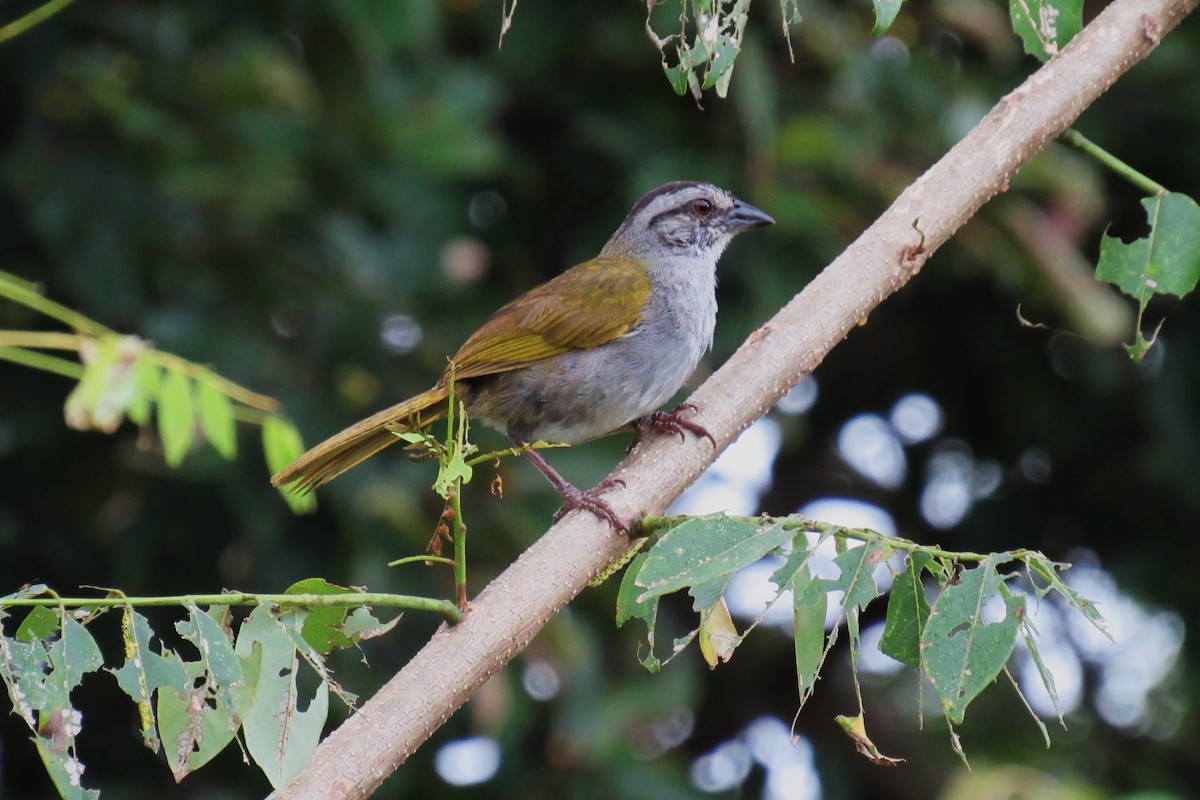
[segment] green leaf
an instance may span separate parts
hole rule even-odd
[[[268,468],[273,473],[277,472],[290,464],[304,452],[302,440],[294,425],[286,418],[272,413],[263,421],[262,430],[264,453]]]
[[[142,353],[133,366],[134,384],[135,392],[127,410],[127,415],[131,421],[140,426],[149,424],[153,404],[157,399],[162,380],[161,376],[162,370],[147,353]]]
[[[1058,53],[1082,28],[1082,18],[1083,0],[1009,0],[1010,16],[1014,30],[1021,39],[1026,53],[1044,61]]]
[[[36,606],[31,609],[18,628],[16,634],[18,640],[29,642],[51,638],[59,629],[60,614],[56,611],[44,606]]]
[[[169,370],[161,384],[158,400],[158,425],[163,445],[165,460],[170,467],[178,467],[182,462],[194,438],[195,430],[195,405],[193,397],[191,380],[181,372]]]
[[[827,614],[828,593],[826,589],[825,582],[812,576],[809,566],[805,565],[795,571],[790,581],[790,587],[793,593],[793,629],[796,670],[801,706],[811,696],[827,651],[825,644],[825,622]]]
[[[722,599],[726,588],[732,576],[730,573],[716,577],[712,580],[689,587],[689,594],[693,599],[693,611],[703,614],[713,609]]]
[[[61,680],[65,690],[64,701],[68,693],[79,686],[85,674],[98,670],[104,664],[99,647],[90,633],[84,626],[69,616],[62,616],[60,638],[47,650],[55,679]]]
[[[244,665],[246,678],[235,695],[239,702],[237,707],[227,706],[212,690],[212,677],[201,660],[184,663],[187,689],[183,696],[171,691],[159,691],[157,695],[157,718],[167,762],[177,782],[210,761],[232,741],[253,695],[253,682],[257,680],[259,673],[257,662],[252,661]]]
[[[663,68],[669,83],[677,95],[682,96],[686,93],[688,85],[688,73],[680,66],[668,66],[664,59]]]
[[[640,552],[634,558],[626,570],[618,593],[616,622],[619,628],[629,620],[637,618],[645,622],[647,629],[646,649],[640,651],[639,658],[645,668],[653,674],[661,668],[661,663],[654,653],[656,616],[659,603],[658,597],[642,598],[643,590],[637,583],[637,579],[649,556],[649,552]]]
[[[876,21],[870,35],[877,37],[881,36],[889,30],[900,10],[903,0],[873,0]]]
[[[1113,284],[1138,301],[1143,309],[1154,294],[1172,294],[1181,298],[1192,291],[1200,278],[1200,206],[1189,196],[1178,192],[1142,199],[1150,227],[1148,235],[1127,244],[1107,234],[1102,238],[1097,278]]]
[[[932,559],[927,553],[917,551],[910,554],[904,571],[895,580],[889,596],[885,628],[878,647],[884,654],[915,669],[920,669],[920,646],[921,635],[930,613],[930,608],[922,581],[922,576],[926,566]]]
[[[299,708],[301,696],[297,684],[300,659],[291,637],[283,625],[265,607],[259,606],[243,624],[238,635],[237,652],[244,660],[256,653],[262,660],[254,698],[246,714],[243,727],[247,749],[276,789],[282,788],[307,764],[316,748],[328,712],[329,684],[323,679],[302,712]]]
[[[302,637],[317,653],[325,654],[337,649],[353,646],[357,640],[348,635],[344,628],[350,608],[346,606],[314,606],[306,611],[301,629]],[[285,594],[307,594],[328,595],[353,593],[360,590],[334,585],[320,578],[311,578],[299,581],[285,590]]]
[[[721,515],[713,515],[690,519],[668,531],[650,551],[648,559],[637,578],[637,584],[648,591],[641,598],[665,595],[683,588],[705,583],[734,572],[757,561],[771,551],[792,540],[796,533],[779,522],[762,525]]]
[[[234,459],[237,453],[236,430],[232,403],[229,397],[221,391],[211,373],[204,373],[197,383],[197,400],[202,431],[218,453],[228,460]]]
[[[200,652],[199,660],[184,663],[186,674],[184,694],[163,690],[157,692],[157,718],[166,758],[175,779],[179,781],[208,762],[231,742],[253,699],[258,678],[261,655],[242,661],[235,654],[229,635],[218,621],[189,602],[189,618],[176,623],[176,630]]]
[[[870,542],[860,546],[850,547],[835,557],[834,561],[841,571],[837,579],[826,581],[826,588],[830,590],[841,590],[844,594],[842,605],[851,635],[857,637],[858,612],[864,609],[880,593],[873,574],[876,567],[888,558],[891,551],[889,547],[879,542]]]
[[[99,798],[99,792],[82,789],[81,778],[85,768],[76,755],[75,739],[81,730],[82,714],[70,704],[70,693],[82,683],[83,676],[102,667],[102,657],[96,642],[84,626],[69,616],[61,615],[60,637],[47,650],[50,672],[46,675],[47,705],[38,712],[35,744],[49,775],[63,798]]]
[[[450,452],[449,458],[439,465],[439,472],[433,488],[435,492],[445,499],[449,498],[458,491],[461,485],[469,483],[473,475],[473,469],[466,461],[467,452],[456,446]]]
[[[114,675],[120,688],[133,699],[139,710],[139,720],[144,745],[156,753],[160,746],[153,712],[152,699],[154,692],[162,690],[170,691],[181,697],[185,696],[188,690],[186,669],[176,653],[170,650],[156,652],[153,646],[153,633],[146,618],[128,606],[125,610],[122,628],[125,647],[125,662],[120,668],[108,670]]]
[[[398,614],[387,622],[382,622],[376,618],[369,608],[361,606],[352,610],[342,626],[342,631],[352,642],[361,642],[384,635],[394,628],[404,615]]]
[[[288,419],[280,415],[273,414],[266,417],[262,425],[262,433],[264,453],[269,471],[273,473],[277,472],[290,464],[304,452],[303,442],[298,431]],[[311,493],[295,493],[290,485],[279,487],[280,493],[295,513],[310,513],[316,509],[316,497]]]
[[[961,724],[967,706],[1002,670],[1011,654],[1024,611],[1024,598],[1019,596],[1004,597],[1005,615],[1003,620],[988,624],[983,619],[983,609],[988,600],[997,595],[1003,578],[996,568],[1010,559],[1006,556],[991,555],[977,567],[960,573],[957,583],[945,587],[932,606],[921,638],[922,664],[940,700],[944,713],[952,724]]]
[[[82,785],[82,776],[85,768],[75,755],[75,739],[80,719],[76,710],[56,710],[47,715],[39,727],[39,735],[34,738],[35,746],[54,785],[63,800],[100,800],[99,790],[85,789]]]
[[[244,683],[243,669],[235,653],[230,633],[211,615],[189,602],[185,605],[189,612],[189,617],[176,623],[176,629],[183,638],[193,644],[200,654],[200,662],[207,677],[207,689],[219,700],[221,705],[230,709],[237,708],[237,694]]]
[[[645,620],[652,625],[657,606],[657,597],[643,597],[643,590],[637,583],[637,579],[649,556],[649,551],[642,551],[635,556],[625,571],[619,588],[616,606],[616,623],[618,627],[623,626],[625,622],[637,618]]]
[[[1114,641],[1094,603],[1067,585],[1060,574],[1071,565],[1052,561],[1039,554],[1033,554],[1027,560],[1030,578],[1038,597],[1042,598],[1052,592],[1057,594],[1078,611],[1099,631],[1111,641]],[[1038,579],[1045,581],[1044,585],[1038,584]]]
[[[1053,675],[1045,665],[1037,647],[1037,641],[1033,631],[1026,618],[1021,621],[1020,632],[1025,643],[1030,657],[1035,666],[1044,687],[1060,722],[1065,724]],[[1049,733],[1035,713],[1033,717],[1041,729],[1046,741],[1046,747],[1050,746]],[[1001,588],[1005,588],[1002,583]]]

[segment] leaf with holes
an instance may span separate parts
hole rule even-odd
[[[1106,234],[1102,239],[1099,261],[1096,274],[1099,279],[1113,284],[1137,301],[1144,308],[1153,294],[1169,294],[1182,297],[1194,290],[1200,278],[1200,206],[1189,196],[1179,193],[1169,193],[1164,195],[1146,198],[1141,201],[1146,213],[1150,230],[1146,237],[1127,243]]]
[[[618,627],[633,619],[642,619],[647,628],[645,649],[639,648],[639,660],[649,672],[656,673],[662,666],[654,651],[656,620],[659,598],[653,597],[642,599],[643,589],[637,585],[637,579],[648,558],[648,552],[639,552],[626,568],[618,593],[616,615],[616,623]]]
[[[228,635],[220,622],[193,604],[188,604],[189,618],[175,624],[179,633],[194,645],[200,654],[199,660],[184,662],[187,677],[184,694],[165,690],[157,692],[157,718],[166,757],[175,779],[179,781],[209,761],[232,740],[243,719],[253,697],[259,673],[258,655],[246,661],[238,659]]]
[[[1004,619],[989,623],[984,620],[984,609],[988,602],[999,595],[999,586],[1005,579],[996,568],[1011,559],[1005,555],[990,555],[975,568],[960,573],[957,583],[945,587],[933,604],[921,637],[922,665],[935,689],[945,715],[954,724],[962,723],[967,705],[995,679],[1007,662],[1012,652],[1024,612],[1024,598],[1020,596],[1003,597]]]
[[[237,706],[226,705],[212,686],[212,677],[201,661],[184,662],[188,689],[182,696],[168,690],[158,691],[156,704],[158,725],[167,762],[177,783],[207,763],[232,741],[248,707],[259,672],[257,662],[252,660],[244,664],[244,676],[233,696],[239,701]]]
[[[76,755],[76,736],[82,731],[82,713],[71,705],[70,694],[82,681],[84,676],[99,669],[103,662],[99,647],[84,626],[69,616],[62,615],[58,638],[47,650],[49,670],[45,678],[47,704],[38,712],[35,744],[50,777],[63,798],[99,798],[99,791],[82,789],[81,778],[85,768]]]
[[[254,698],[247,711],[243,727],[247,749],[276,790],[286,785],[310,759],[317,746],[328,710],[329,684],[322,679],[304,710],[300,709],[300,691],[296,682],[301,660],[291,635],[266,607],[259,606],[243,624],[238,634],[237,653],[244,661],[254,656],[262,660]]]
[[[832,591],[839,590],[845,593],[842,602],[844,615],[850,635],[856,639],[858,635],[858,622],[859,614],[880,592],[873,574],[877,566],[887,560],[891,553],[891,548],[881,542],[871,542],[855,547],[849,547],[835,557],[835,563],[841,571],[838,578],[826,582],[826,588]]]
[[[182,698],[188,690],[187,671],[176,653],[170,650],[156,651],[153,641],[153,633],[146,618],[130,607],[126,607],[122,624],[126,661],[120,668],[110,669],[121,689],[133,699],[138,708],[143,744],[156,753],[160,745],[153,714],[152,697],[156,691],[169,691]]]
[[[1064,599],[1069,605],[1079,612],[1100,632],[1112,642],[1113,638],[1094,603],[1073,589],[1064,581],[1062,574],[1070,565],[1053,561],[1040,554],[1033,554],[1027,560],[1029,576],[1039,598],[1043,598],[1049,593],[1054,592]],[[1039,579],[1045,583],[1039,585]]]
[[[796,533],[779,522],[761,525],[755,522],[736,519],[721,514],[690,519],[668,531],[648,553],[648,557],[636,578],[636,584],[646,590],[638,600],[666,595],[683,588],[700,585],[728,575],[759,560],[768,553],[791,541]]]

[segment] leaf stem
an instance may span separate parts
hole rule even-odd
[[[0,345],[28,348],[77,351],[82,350],[82,338],[77,334],[60,332],[42,331],[0,330]]]
[[[254,606],[266,604],[287,607],[313,607],[378,606],[404,608],[440,614],[451,623],[460,622],[463,616],[451,601],[430,598],[386,593],[356,592],[333,594],[268,594],[233,592],[231,593],[146,597],[111,596],[90,598],[45,597],[33,598],[19,598],[0,600],[0,607],[60,607],[97,608],[183,606],[190,604],[208,606]]]
[[[20,35],[36,25],[54,15],[70,4],[74,0],[50,0],[50,1],[8,24],[0,28],[0,43]]]
[[[94,336],[101,336],[115,332],[74,310],[48,299],[41,294],[37,285],[9,273],[0,271],[0,296],[25,306],[60,322],[76,331]]]
[[[767,524],[781,523],[785,528],[808,531],[868,543],[880,543],[898,551],[926,553],[933,558],[964,562],[981,562],[996,555],[966,551],[950,551],[934,546],[920,544],[900,537],[888,536],[873,530],[848,528],[831,523],[808,519],[797,515],[778,518],[764,516],[755,517],[733,516],[729,518],[752,523]],[[647,536],[661,529],[673,527],[687,520],[688,516],[658,516],[648,515],[641,519],[642,528]],[[1025,562],[1033,552],[1026,549],[1017,549],[1000,554],[1004,559]]]
[[[20,347],[5,345],[0,345],[0,360],[5,360],[25,366],[57,374],[67,378],[77,380],[81,379],[84,373],[83,364]]]
[[[565,448],[571,446],[566,444],[538,441],[489,452],[483,453],[466,460],[466,464],[473,467],[488,462],[495,461],[504,457],[519,456],[530,450],[557,448]]]
[[[1090,156],[1119,175],[1150,196],[1159,196],[1167,194],[1169,190],[1111,154],[1084,136],[1072,127],[1063,132],[1059,137],[1059,141]]]
[[[194,380],[206,379],[214,382],[223,394],[246,406],[268,413],[276,412],[281,406],[280,402],[274,398],[260,394],[239,385],[203,366],[190,361],[174,354],[152,349],[147,355],[164,368],[181,372]]]
[[[436,556],[426,554],[406,557],[388,562],[387,566],[392,567],[400,566],[411,563],[436,563],[453,567],[456,566],[456,562],[452,559],[440,556]]]

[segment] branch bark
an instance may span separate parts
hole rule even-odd
[[[745,427],[763,414],[882,301],[913,278],[931,255],[992,196],[1005,190],[1016,171],[1073,122],[1118,77],[1151,52],[1159,42],[1200,0],[1115,0],[1059,54],[998,103],[965,138],[897,198],[890,208],[795,298],[750,338],[690,399],[701,410],[696,420],[711,432],[719,445],[714,452],[706,440],[657,437],[636,449],[614,472],[628,487],[606,495],[619,514],[661,513]],[[440,628],[427,645],[368,702],[320,745],[312,761],[291,784],[271,798],[322,800],[366,797],[486,681],[528,644],[535,634],[600,571],[625,551],[629,542],[588,513],[576,512],[565,516],[473,601],[467,618],[457,626]]]

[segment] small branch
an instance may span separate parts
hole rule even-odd
[[[11,39],[23,33],[57,13],[70,4],[74,0],[48,0],[50,1],[14,21],[0,28],[0,43]]]
[[[387,566],[392,567],[400,566],[411,563],[435,563],[453,567],[455,566],[455,561],[449,558],[424,554],[426,555],[409,556],[388,562]]]
[[[0,271],[0,296],[25,306],[60,322],[76,331],[94,336],[113,335],[114,331],[67,307],[48,299],[41,294],[35,284],[23,280],[16,276]]]
[[[463,519],[461,505],[461,486],[457,486],[448,501],[453,514],[452,524],[453,528],[454,572],[457,605],[460,610],[466,612],[468,606],[466,537],[467,527]]]
[[[0,272],[0,296],[25,306],[66,325],[79,333],[16,331],[0,331],[0,346],[70,350],[80,351],[83,345],[81,334],[89,337],[116,336],[116,332],[76,311],[44,297],[35,285],[8,273]],[[146,355],[164,368],[182,372],[194,380],[202,377],[213,380],[221,391],[237,402],[262,412],[271,413],[278,411],[281,404],[274,398],[250,390],[201,366],[174,354],[150,349]],[[69,374],[59,368],[39,367],[24,356],[16,356],[8,360],[78,378],[83,373]]]
[[[80,363],[19,347],[0,345],[0,360],[5,360],[25,366],[57,374],[70,379],[77,380],[81,379],[84,373],[84,366]]]
[[[0,346],[74,351],[79,352],[82,348],[82,338],[77,334],[58,332],[33,331],[0,330]]]
[[[273,605],[283,607],[344,607],[373,606],[403,608],[440,614],[452,624],[461,621],[462,615],[452,602],[447,600],[383,593],[356,592],[336,594],[284,594],[228,593],[153,597],[136,597],[114,596],[90,598],[69,598],[49,597],[0,600],[0,607],[66,607],[90,609],[107,608],[182,606],[189,604],[208,606],[244,606]]]
[[[1075,129],[1068,129],[1059,136],[1059,141],[1088,155],[1151,196],[1160,196],[1169,193],[1168,189],[1119,159],[1085,137]]]
[[[888,535],[869,529],[856,529],[794,515],[778,518],[766,516],[731,516],[731,519],[753,523],[782,522],[784,529],[806,531],[868,543],[884,544],[892,549],[907,552],[922,552],[934,558],[965,562],[981,562],[996,555],[992,553],[979,553],[967,551],[949,551],[936,546],[924,545],[902,538]],[[662,529],[676,526],[692,517],[681,516],[645,516],[641,521],[643,531],[648,535]],[[1035,552],[1025,549],[1004,552],[1010,559],[1023,562]]]
[[[571,446],[560,443],[553,443],[542,441],[534,442],[480,454],[465,460],[466,465],[474,467],[484,463],[496,461],[503,457],[519,456],[530,450],[551,449],[565,448]]]

